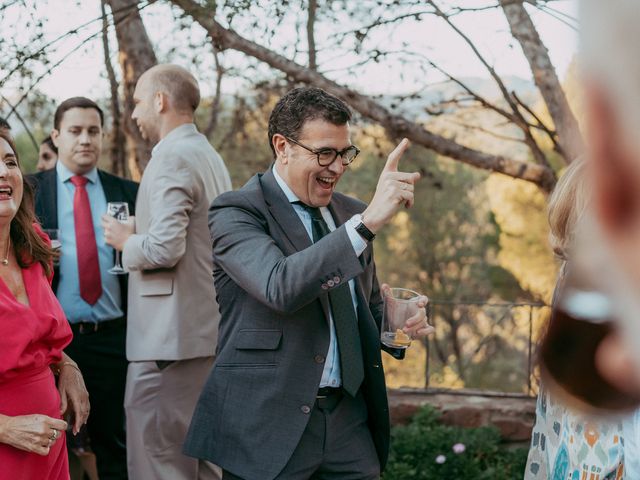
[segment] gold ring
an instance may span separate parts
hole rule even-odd
[[[50,438],[51,441],[55,441],[56,440],[58,435],[58,431],[55,429],[53,429],[53,432]]]

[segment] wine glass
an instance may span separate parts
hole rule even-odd
[[[61,253],[61,249],[60,230],[58,229],[43,229],[44,233],[49,237],[51,243],[51,247],[54,251],[53,262],[54,267],[58,267],[59,265]]]
[[[43,232],[49,237],[51,244],[51,248],[54,250],[59,250],[61,247],[60,234],[60,230],[58,229],[43,229]]]
[[[120,222],[126,222],[129,217],[129,213],[128,204],[125,202],[107,202],[107,214],[113,217]],[[107,271],[112,274],[125,274],[126,272],[122,266],[121,261],[121,252],[116,249],[115,254],[115,261],[114,266]]]

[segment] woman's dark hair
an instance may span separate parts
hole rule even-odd
[[[41,264],[45,272],[48,277],[52,274],[51,265],[54,255],[54,251],[47,245],[42,237],[38,233],[34,225],[37,221],[35,216],[34,205],[34,192],[30,185],[23,176],[22,180],[23,188],[23,197],[21,203],[15,216],[11,221],[10,232],[11,243],[12,243],[17,261],[21,268],[25,268],[37,262]],[[10,146],[13,150],[19,165],[19,159],[15,144],[11,137],[0,130],[0,137],[7,141]]]
[[[54,153],[58,154],[58,149],[53,142],[50,135],[49,135],[39,144],[41,145],[46,144]]]

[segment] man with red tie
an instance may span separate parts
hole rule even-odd
[[[96,168],[101,153],[104,121],[103,113],[96,103],[84,97],[74,97],[62,102],[55,112],[52,139],[59,151],[59,161],[54,169],[37,173],[30,177],[36,189],[36,213],[44,229],[57,229],[61,244],[59,263],[56,267],[52,286],[72,327],[74,338],[67,351],[81,368],[91,399],[92,411],[87,424],[92,450],[96,453],[99,478],[103,480],[127,478],[125,434],[124,397],[127,363],[125,354],[127,281],[126,275],[114,275],[107,272],[114,265],[114,250],[105,244],[100,219],[107,209],[107,202],[121,201],[129,203],[129,210],[133,213],[138,184],[109,174]]]

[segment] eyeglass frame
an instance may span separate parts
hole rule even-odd
[[[343,166],[347,166],[351,164],[359,154],[362,151],[354,145],[351,145],[340,151],[337,150],[331,147],[323,147],[319,149],[313,149],[305,145],[294,139],[284,135],[283,136],[285,139],[299,146],[316,155],[317,162],[319,166],[323,167],[327,167],[334,163],[339,155],[341,158],[341,163]],[[325,151],[329,151],[329,150],[334,152],[335,155],[332,161],[324,165],[320,161],[320,154]],[[345,163],[345,159],[344,155],[347,151],[355,148],[355,154],[352,159]]]

